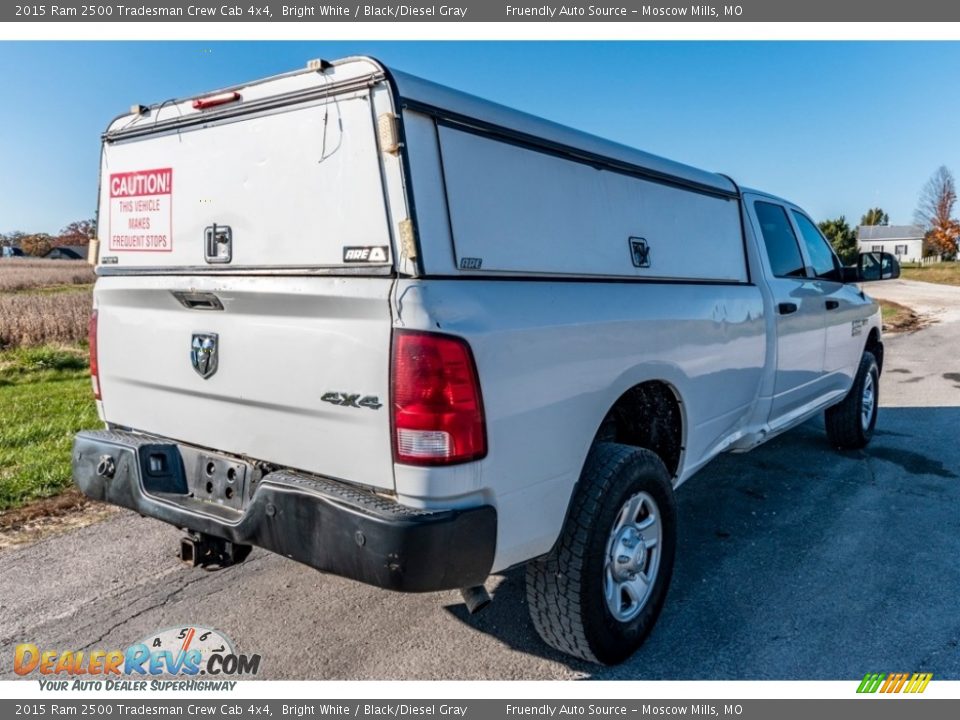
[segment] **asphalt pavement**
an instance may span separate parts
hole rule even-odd
[[[827,447],[821,421],[816,419],[748,454],[721,456],[678,490],[681,527],[674,580],[660,622],[640,652],[620,667],[602,668],[569,659],[542,644],[526,614],[523,571],[512,571],[487,581],[495,602],[479,615],[469,617],[456,591],[412,596],[387,592],[332,577],[256,548],[246,563],[217,572],[185,567],[175,558],[178,530],[123,510],[95,524],[0,552],[0,678],[12,678],[13,646],[28,641],[50,649],[120,649],[158,629],[193,624],[216,628],[233,638],[240,652],[261,654],[261,678],[281,679],[859,679],[867,672],[932,672],[937,679],[960,677],[960,290],[899,281],[867,288],[909,306],[909,295],[938,321],[917,333],[887,338],[878,430],[865,451],[838,453]]]

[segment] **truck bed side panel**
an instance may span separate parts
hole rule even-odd
[[[520,273],[621,276],[740,282],[748,281],[738,202],[731,197],[711,194],[639,177],[442,125],[438,127],[452,231],[459,268]]]
[[[601,420],[623,392],[642,381],[661,380],[672,386],[682,402],[685,447],[677,483],[687,478],[691,472],[739,435],[756,398],[766,359],[764,307],[759,287],[748,285],[701,285],[647,282],[629,283],[476,279],[472,281],[448,280],[398,281],[398,295],[403,303],[396,311],[405,327],[436,329],[468,338],[476,357],[488,427],[489,454],[483,461],[439,470],[396,466],[397,494],[413,502],[475,504],[482,498],[496,498],[500,530],[495,570],[548,551],[560,531],[570,496]]]

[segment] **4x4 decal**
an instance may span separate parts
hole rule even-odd
[[[325,392],[321,398],[321,401],[328,402],[332,404],[345,407],[366,408],[377,410],[383,406],[378,397],[370,395],[362,396],[359,394],[355,394],[336,392]]]

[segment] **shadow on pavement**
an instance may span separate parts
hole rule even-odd
[[[827,445],[821,420],[810,422],[745,455],[722,455],[678,490],[680,514],[679,546],[672,586],[657,627],[636,655],[619,667],[603,668],[573,660],[551,649],[539,639],[526,612],[523,568],[506,572],[490,607],[473,617],[460,604],[446,607],[450,614],[477,631],[493,635],[512,649],[567,664],[573,671],[598,679],[859,679],[868,671],[933,672],[935,678],[960,678],[960,616],[957,612],[960,576],[960,407],[882,408],[875,438],[865,451],[837,453]]]

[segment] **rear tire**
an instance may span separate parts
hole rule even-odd
[[[868,351],[864,351],[852,388],[843,400],[825,411],[825,423],[828,440],[836,449],[859,449],[865,447],[872,437],[876,423],[879,403],[879,369],[874,355]]]
[[[660,458],[651,451],[613,443],[598,443],[591,450],[573,496],[567,520],[552,553],[528,564],[526,575],[527,600],[532,621],[543,640],[558,650],[591,662],[615,665],[632,655],[649,635],[662,609],[672,574],[676,540],[676,506],[670,476]]]

